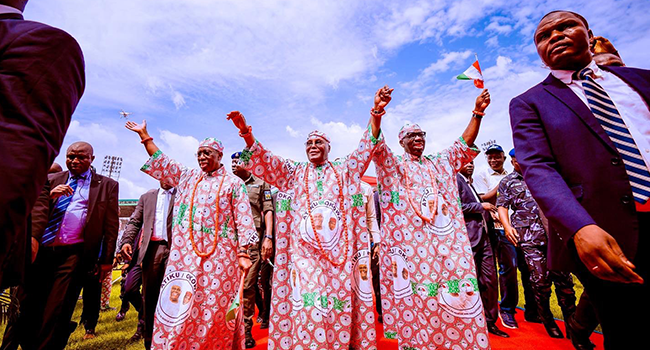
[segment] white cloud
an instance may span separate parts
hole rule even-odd
[[[440,72],[447,71],[451,66],[456,67],[463,65],[465,61],[472,53],[469,49],[461,52],[449,52],[443,53],[441,58],[424,69],[422,73],[422,77],[429,77],[435,73]]]
[[[299,133],[290,126],[288,124],[286,127],[286,131],[288,132],[290,136],[295,138],[299,136]]]
[[[298,0],[218,0],[151,0],[129,1],[54,0],[28,3],[25,17],[63,28],[77,38],[85,54],[87,86],[64,145],[83,139],[92,143],[100,160],[107,154],[124,157],[122,198],[136,198],[142,189],[158,186],[152,179],[138,170],[148,157],[137,137],[125,129],[116,112],[121,108],[134,112],[135,120],[148,119],[160,129],[149,130],[163,150],[189,166],[196,166],[194,155],[199,138],[212,134],[223,138],[226,155],[243,148],[243,142],[223,115],[232,109],[244,109],[256,136],[277,154],[298,160],[305,160],[303,138],[312,128],[320,128],[333,138],[332,157],[345,155],[355,146],[364,129],[375,90],[384,83],[397,87],[382,126],[390,146],[398,147],[396,134],[405,121],[417,122],[430,132],[428,150],[433,152],[451,143],[465,128],[478,91],[471,83],[453,79],[471,63],[471,53],[478,52],[492,100],[479,137],[479,142],[494,138],[507,147],[511,144],[508,111],[509,100],[542,80],[548,72],[541,68],[531,36],[541,16],[549,10],[564,8],[578,11],[587,17],[595,34],[611,38],[628,65],[646,68],[650,35],[649,2],[627,0],[594,2],[585,0],[527,0],[516,2],[501,0],[405,0],[400,2],[357,0],[318,2]]]

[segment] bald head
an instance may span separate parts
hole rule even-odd
[[[94,151],[91,145],[86,142],[80,141],[72,144],[68,147],[66,155],[66,165],[69,171],[74,175],[80,175],[84,173],[89,169],[91,164],[94,159]]]
[[[24,9],[28,0],[0,0],[0,4],[3,5],[9,6],[21,10],[19,11],[24,11]]]
[[[83,141],[73,142],[67,149],[68,152],[73,149],[76,150],[82,150],[82,149],[88,152],[91,156],[94,155],[94,150],[92,146],[88,143]]]

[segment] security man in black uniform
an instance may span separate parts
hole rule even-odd
[[[554,338],[562,338],[563,334],[558,327],[550,310],[550,303],[551,283],[555,284],[557,298],[565,320],[569,319],[575,311],[576,300],[571,276],[568,272],[552,271],[547,268],[547,245],[548,237],[542,221],[541,212],[524,181],[519,164],[515,156],[515,148],[509,152],[514,171],[501,180],[498,189],[497,206],[500,220],[504,227],[506,238],[516,246],[520,246],[530,273],[530,281],[535,297],[539,314],[548,334]],[[512,218],[508,218],[508,208],[513,210]]]

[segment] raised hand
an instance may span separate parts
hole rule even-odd
[[[374,110],[377,111],[383,111],[386,105],[390,102],[392,98],[391,95],[394,89],[390,89],[386,84],[385,86],[381,88],[376,92],[374,100]]]
[[[143,120],[142,124],[139,124],[132,121],[127,121],[125,125],[126,128],[140,135],[147,134],[147,125],[146,120]]]
[[[480,112],[484,112],[484,111],[489,105],[491,101],[490,96],[488,89],[484,89],[480,95],[476,98],[475,111]]]
[[[233,123],[240,131],[245,132],[248,130],[248,125],[247,125],[245,117],[238,111],[233,111],[227,114],[227,119],[232,121]]]

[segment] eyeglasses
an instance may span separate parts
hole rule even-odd
[[[423,132],[410,132],[406,134],[405,138],[411,139],[412,138],[420,137],[424,139],[425,137],[426,139],[426,132],[422,131]]]
[[[314,145],[319,147],[325,144],[325,141],[324,141],[320,139],[315,139],[317,140],[308,140],[305,144],[306,147],[310,147],[310,146]]]

